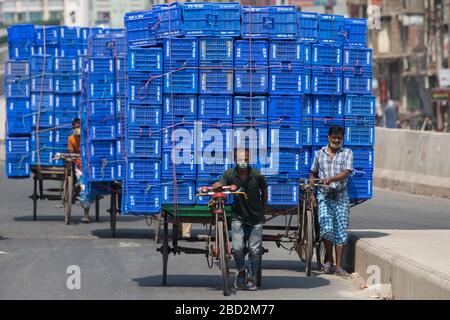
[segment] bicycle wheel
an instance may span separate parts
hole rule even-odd
[[[305,256],[305,267],[306,275],[309,276],[311,275],[311,264],[313,256],[314,247],[314,228],[315,230],[313,215],[312,211],[309,209],[307,209],[305,214],[303,218],[304,218],[304,229],[303,227],[304,234],[303,241],[303,245]]]
[[[228,260],[226,254],[226,250],[224,236],[224,232],[223,221],[219,221],[217,227],[217,231],[219,239],[218,243],[219,247],[219,253],[220,267],[222,274],[222,285],[224,297],[230,295],[229,282],[229,271]]]
[[[65,224],[68,225],[70,224],[71,212],[72,203],[73,195],[73,175],[70,173],[68,173],[65,180],[64,191],[64,196],[63,201],[65,220]]]

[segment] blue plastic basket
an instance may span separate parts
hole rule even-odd
[[[205,180],[213,183],[219,180],[225,171],[231,168],[231,159],[224,154],[222,159],[216,159],[201,155],[200,155],[198,159],[197,172],[197,180]]]
[[[179,182],[177,181],[176,187],[177,192],[175,198],[175,182],[168,180],[162,182],[161,188],[162,198],[162,204],[171,204],[175,203],[183,205],[193,205],[195,201],[196,189],[195,190],[196,183],[195,185],[195,180],[188,181],[184,180]]]
[[[42,111],[38,112],[33,111],[31,115],[32,127],[49,128],[53,127],[55,125],[54,118],[54,112],[51,108],[50,110],[42,109],[40,110]]]
[[[303,12],[299,12],[298,17],[299,35],[298,39],[304,42],[309,43],[313,43],[317,42],[318,38],[318,33],[319,17],[317,13]]]
[[[286,179],[297,179],[301,177],[301,162],[302,158],[299,150],[291,150],[281,149],[276,152],[270,150],[268,154],[268,165],[261,167],[261,173],[267,177],[274,177]]]
[[[169,93],[180,94],[198,94],[198,69],[196,68],[194,69],[175,69],[171,72],[164,73],[164,93],[169,94]]]
[[[235,66],[245,67],[254,66],[267,66],[268,62],[269,50],[269,45],[268,41],[255,41],[243,40],[239,40],[234,42],[234,62]]]
[[[73,27],[61,26],[59,28],[59,43],[65,45],[76,45],[80,44],[82,40],[81,33],[81,28],[77,27]]]
[[[128,52],[127,61],[127,72],[141,72],[145,74],[150,73],[157,74],[161,74],[163,67],[163,50],[160,48],[130,48]]]
[[[333,117],[343,118],[344,114],[344,97],[342,96],[318,95],[314,95],[313,98],[313,117],[319,117],[326,118],[324,117],[335,118]]]
[[[90,119],[88,125],[89,125],[88,132],[88,140],[113,140],[116,138],[115,131],[115,117],[111,118],[106,118],[103,120],[94,120]]]
[[[225,66],[233,67],[233,52],[234,42],[232,38],[200,38],[199,41],[200,52],[199,57],[199,62],[200,66],[220,66],[227,67]]]
[[[345,103],[344,116],[374,116],[376,111],[376,97],[372,96],[352,95],[346,95],[345,99],[346,99]]]
[[[113,100],[90,100],[86,108],[87,110],[87,114],[89,118],[89,120],[94,120],[94,119],[98,121],[101,120],[110,121],[115,118],[115,101]]]
[[[324,68],[313,69],[311,73],[311,94],[334,95],[341,95],[343,91],[342,86],[342,72],[336,69],[323,67]]]
[[[201,129],[196,127],[198,132],[191,133],[197,135],[198,142],[195,146],[197,150],[203,152],[207,147],[213,143],[216,143],[216,145],[222,145],[225,152],[228,152],[233,149],[233,144],[234,134],[233,127],[230,120],[220,119],[222,120],[203,120]]]
[[[181,67],[193,67],[198,66],[199,59],[198,58],[198,40],[195,38],[173,38],[169,39],[164,39],[164,72],[167,72],[173,69]]]
[[[343,65],[344,69],[349,68],[361,67],[368,70],[372,70],[372,49],[368,48],[345,48],[343,51]]]
[[[121,181],[125,180],[125,176],[126,164],[125,160],[122,160],[122,158],[116,158],[115,165],[116,163],[116,180]]]
[[[188,121],[193,121],[197,119],[197,96],[193,95],[166,95],[164,96],[163,111],[163,118],[172,121],[172,115],[174,118],[174,120],[184,119]]]
[[[31,78],[31,92],[43,92],[50,93],[54,91],[54,79],[53,75],[51,75],[45,74],[44,76],[38,75],[35,76]]]
[[[233,124],[247,124],[251,122],[257,125],[267,125],[268,105],[266,97],[243,97],[235,96],[234,101]]]
[[[49,151],[53,150],[54,144],[54,131],[52,130],[47,130],[43,130],[38,132],[36,131],[32,131],[31,134],[30,147],[31,151],[42,150],[46,149]]]
[[[234,80],[234,70],[230,67],[231,68],[215,69],[201,69],[199,76],[199,94],[219,94],[228,95],[233,94],[234,90],[233,86]]]
[[[240,3],[185,3],[182,5],[183,11],[183,19],[186,36],[225,36],[238,37],[240,34]]]
[[[319,14],[319,20],[318,37],[320,43],[331,44],[338,46],[343,44],[346,32],[345,27],[345,19],[343,16],[327,14]]]
[[[72,57],[74,58],[68,57],[58,57],[54,59],[54,69],[55,73],[77,73],[81,71],[81,60],[80,58]]]
[[[55,112],[54,115],[54,122],[56,127],[64,127],[71,128],[72,126],[71,124],[73,119],[78,118],[78,112],[70,112],[64,111],[66,112]]]
[[[128,80],[128,97],[131,104],[153,105],[157,105],[162,103],[162,79],[161,75],[149,75],[144,77],[142,76],[135,76],[129,75]]]
[[[275,67],[271,67],[270,71],[269,88],[269,93],[275,95],[293,95],[306,94],[310,92],[310,71],[299,66],[297,67],[277,66]]]
[[[357,169],[358,170],[372,170],[373,172],[374,166],[374,148],[372,147],[353,147],[351,148],[353,155],[353,168]]]
[[[5,77],[21,78],[25,78],[30,76],[30,64],[28,61],[22,60],[10,60],[5,62]],[[32,58],[32,62],[34,61]]]
[[[30,59],[31,55],[35,54],[36,50],[34,42],[26,42],[22,43],[9,43],[8,47],[9,59],[25,60]]]
[[[5,167],[6,171],[6,178],[26,178],[30,176],[30,154],[24,155],[8,154],[7,152],[6,157]]]
[[[308,46],[304,46],[301,42],[295,41],[270,41],[270,51],[269,60],[271,67],[278,66],[287,66],[291,65],[294,67],[298,66],[309,60],[310,56],[310,52],[302,52],[302,49],[308,48]]]
[[[127,135],[128,135],[127,142],[128,146],[127,147],[128,157],[156,158],[161,158],[161,135],[160,131],[145,130],[141,128],[133,129],[135,128],[128,128]]]
[[[54,57],[58,56],[58,50],[59,50],[57,45],[48,45],[44,47],[42,46],[36,46],[33,52],[35,52],[32,54],[43,55],[49,55]]]
[[[298,182],[286,180],[281,180],[272,178],[267,180],[268,186],[268,204],[272,206],[294,206],[298,205],[299,201],[299,187]]]
[[[161,176],[161,165],[160,160],[156,159],[137,159],[131,158],[127,160],[127,181],[130,182],[156,182],[154,183],[160,182]]]
[[[159,106],[136,106],[130,105],[128,111],[128,115],[127,119],[129,127],[148,127],[154,130],[160,129],[162,125],[162,108]]]
[[[312,47],[312,64],[318,66],[323,66],[342,67],[343,61],[343,52],[342,47],[338,46],[333,46],[321,44],[313,44]]]
[[[122,213],[124,215],[129,215],[127,214],[136,215],[136,214],[143,215],[148,215],[159,214],[161,211],[161,189],[160,185],[154,185],[147,183],[126,183],[123,187],[124,193],[124,203]]]
[[[47,45],[58,45],[59,41],[58,26],[35,26],[35,38],[36,44],[40,46]]]
[[[24,156],[28,155],[31,149],[30,148],[30,138],[26,137],[19,137],[15,138],[11,137],[7,137],[5,143],[5,148],[6,154],[8,154],[20,156]]]
[[[55,57],[65,57],[69,58],[70,57],[74,58],[81,55],[86,55],[81,45],[74,45],[68,46],[60,45],[56,50]]]
[[[86,177],[88,181],[94,181],[98,182],[102,181],[106,182],[110,181],[114,181],[116,174],[115,175],[116,170],[115,159],[112,160],[104,158],[90,157],[88,160],[88,173],[87,177]]]
[[[151,46],[155,45],[157,43],[155,31],[153,27],[155,23],[155,17],[153,12],[149,10],[145,11],[131,12],[125,14],[126,39],[130,47]]]
[[[126,126],[127,128],[126,121],[126,120],[123,116],[122,118],[117,116],[116,116],[115,120],[116,134],[116,138],[125,137],[126,131]]]
[[[299,121],[302,116],[302,97],[296,96],[271,96],[268,98],[269,104],[268,110],[269,118],[273,121],[275,121],[283,119],[287,121]]]
[[[155,23],[153,26],[156,36],[156,38],[160,39],[169,37],[184,36],[184,28],[182,18],[182,11],[181,4],[175,3],[169,4],[164,4],[153,6],[153,11],[155,19]]]
[[[77,112],[81,110],[80,101],[79,95],[75,94],[56,94],[54,98],[55,111],[77,111]]]
[[[104,57],[98,57],[96,58],[90,58],[89,61],[89,67],[88,72],[93,73],[91,74],[99,73],[97,74],[111,75],[113,76],[115,72],[115,62],[114,58]]]
[[[365,47],[367,42],[367,19],[351,19],[345,18],[345,26],[346,36],[344,42],[344,46],[359,47]]]
[[[270,148],[274,147],[278,144],[278,148],[300,148],[302,145],[302,138],[301,121],[291,122],[283,121],[280,123],[272,123],[269,116],[268,135],[268,147]]]
[[[116,90],[115,92],[117,97],[121,97],[124,100],[127,92],[127,82],[125,78],[120,78],[116,77]]]
[[[350,118],[345,118],[345,128],[346,132],[344,138],[344,145],[349,146],[373,146],[375,137],[374,117],[354,117]]]
[[[344,71],[343,76],[343,93],[348,94],[353,94],[372,95],[372,71],[370,70],[359,68],[354,68],[354,71]]]
[[[116,144],[115,148],[116,154],[116,159],[126,159],[126,146],[125,139],[123,138],[120,138],[116,139]]]
[[[32,24],[15,24],[13,25],[12,25],[7,28],[8,42],[11,43],[27,42],[29,41],[34,43],[35,41],[35,26]]]
[[[269,7],[265,6],[252,7],[250,6],[241,6],[241,18],[242,22],[241,27],[241,38],[264,39],[269,39],[269,29],[273,27],[273,24],[269,16]]]
[[[23,98],[30,97],[30,80],[28,79],[9,78],[5,78],[5,97],[8,98]]]
[[[259,68],[237,68],[235,72],[235,76],[234,91],[237,94],[267,94],[269,89],[268,86],[268,67],[261,67]]]
[[[28,99],[8,99],[6,106],[7,124],[7,132],[8,136],[29,135],[31,131],[31,114],[30,103]]]
[[[66,150],[63,152],[67,152],[68,138],[72,135],[73,131],[71,127],[71,126],[68,128],[62,128],[56,129],[54,130],[55,148],[60,148]]]
[[[312,144],[313,146],[322,147],[328,144],[328,134],[329,128],[333,125],[344,127],[344,123],[343,119],[321,118],[317,118],[313,119],[313,135]]]
[[[172,121],[163,121],[162,132],[162,149],[170,149],[182,143],[183,147],[188,148],[196,147],[195,146],[196,139],[194,125],[189,123],[190,124],[185,124],[181,122],[176,122],[172,125]]]
[[[110,160],[115,158],[115,142],[110,140],[105,140],[103,141],[95,141],[89,142],[89,146],[88,149],[89,153],[89,157],[100,158],[110,159]]]
[[[104,80],[92,80],[88,81],[91,83],[86,84],[89,89],[88,91],[89,93],[89,98],[92,99],[114,99],[115,97],[115,89],[114,82],[110,82],[108,78]]]
[[[174,174],[176,174],[177,179],[196,179],[196,163],[194,153],[178,153],[175,149],[173,150],[175,157],[175,164],[172,158],[172,149],[164,149],[162,152],[161,168],[162,172],[162,179],[168,179],[173,178]],[[175,166],[175,172],[174,169],[174,164]]]
[[[114,57],[117,51],[116,42],[112,35],[106,34],[101,34],[97,35],[91,35],[89,41],[89,57],[99,57],[103,56],[110,57]]]
[[[292,39],[296,39],[298,34],[297,15],[297,10],[295,6],[270,6],[269,9],[270,28],[269,29],[269,39],[281,39],[285,40]]]
[[[369,172],[365,173],[357,173],[349,178],[348,183],[348,191],[350,200],[360,200],[371,199],[373,195],[373,183],[372,174]]]
[[[303,95],[302,102],[302,111],[303,117],[311,118],[313,113],[313,96],[311,95]]]
[[[231,122],[232,118],[233,102],[232,96],[226,95],[200,95],[198,101],[198,120],[223,120]]]
[[[54,77],[54,92],[60,94],[75,94],[81,92],[81,80],[80,76],[76,75],[68,75],[56,74]]]

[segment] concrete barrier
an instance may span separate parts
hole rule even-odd
[[[450,198],[450,134],[446,133],[427,132],[395,129],[376,128],[374,185],[378,187],[387,188],[408,193]]]

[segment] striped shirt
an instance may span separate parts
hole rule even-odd
[[[327,179],[335,176],[340,174],[345,170],[353,170],[353,154],[351,149],[346,148],[342,147],[338,149],[333,159],[329,158],[328,150],[328,146],[326,146],[321,149],[316,151],[313,162],[311,167],[311,171],[318,175],[319,179]],[[334,191],[342,191],[346,189],[347,185],[347,179],[338,182],[334,182],[330,184],[330,188]],[[325,189],[320,191],[326,191]]]

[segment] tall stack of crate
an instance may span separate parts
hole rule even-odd
[[[8,28],[9,59],[5,64],[5,75],[6,123],[6,176],[9,178],[24,178],[30,176],[30,143],[31,121],[30,92],[30,65],[29,60],[31,55],[34,51],[35,41],[34,25],[15,25]]]
[[[124,193],[123,204],[123,214],[150,214],[160,212],[161,206],[161,167],[161,146],[162,112],[162,89],[163,51],[159,48],[139,48],[129,48],[127,56],[127,88],[128,92],[126,137],[127,143],[127,170],[123,188]]]

